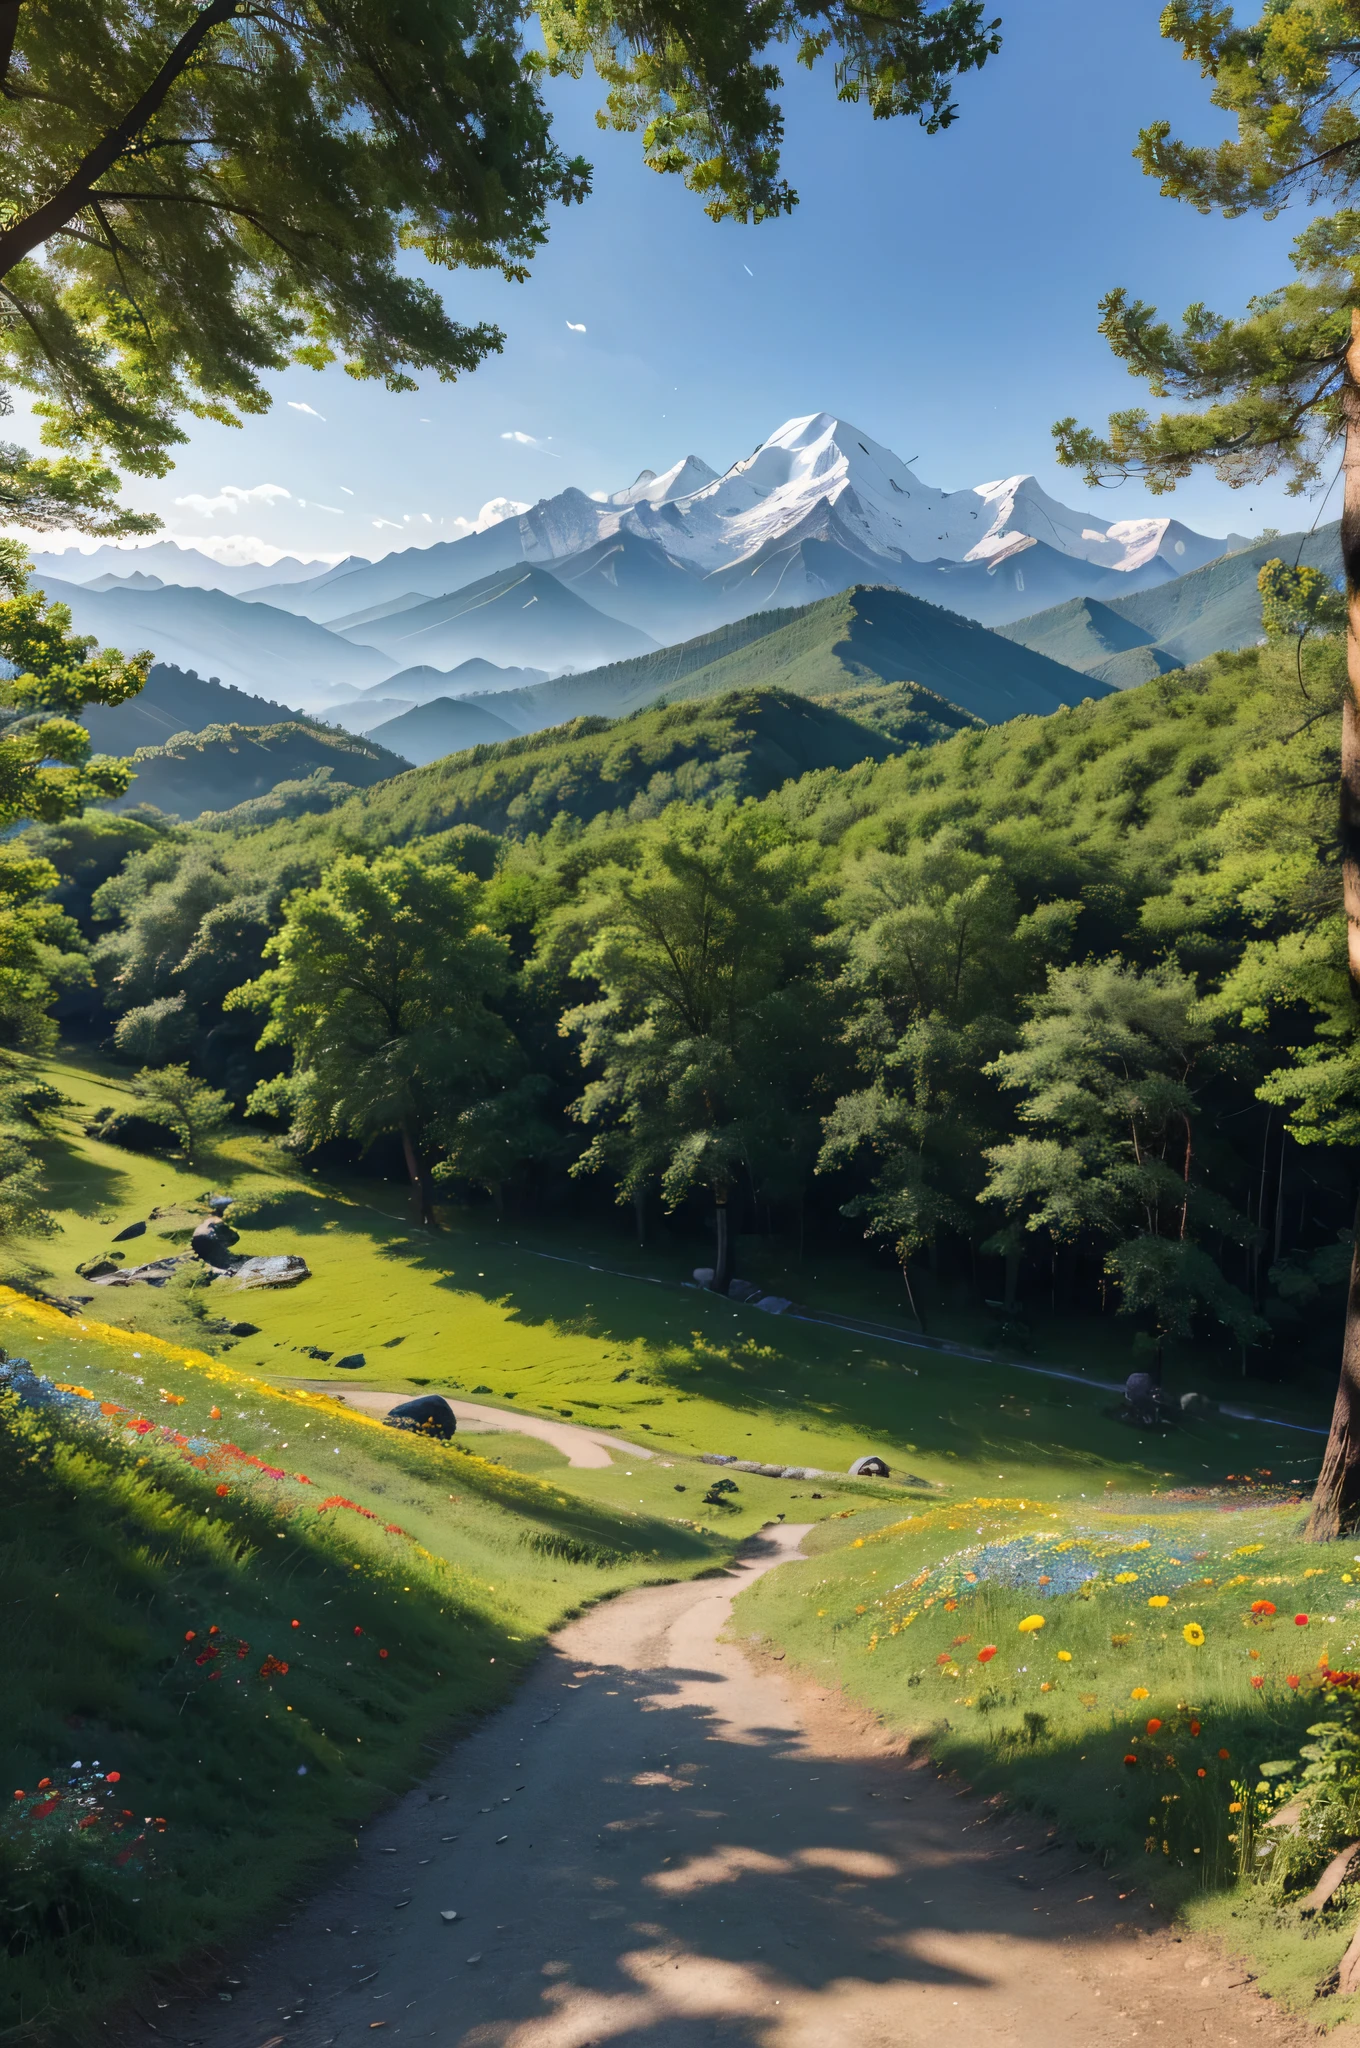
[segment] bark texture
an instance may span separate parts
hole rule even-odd
[[[1344,391],[1345,418],[1344,485],[1341,538],[1348,604],[1347,690],[1343,703],[1339,819],[1340,847],[1351,993],[1360,1001],[1360,309],[1352,312],[1352,331]],[[1329,1437],[1307,1527],[1309,1540],[1324,1542],[1352,1533],[1360,1524],[1360,1204],[1356,1216],[1357,1245],[1349,1280],[1340,1372]]]

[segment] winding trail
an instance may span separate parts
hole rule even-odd
[[[368,1829],[347,1872],[226,1975],[240,1981],[229,2003],[174,2001],[156,2016],[159,2039],[186,2048],[357,2048],[375,2036],[452,2048],[859,2048],[1116,2048],[1131,2043],[1297,2046],[1317,2035],[1254,1994],[1214,1950],[1158,1930],[1142,1894],[1121,1904],[1116,1889],[1035,1819],[1000,1820],[950,1789],[832,1695],[792,1684],[774,1663],[757,1667],[722,1635],[736,1593],[793,1552],[806,1530],[784,1526],[755,1541],[722,1578],[640,1590],[600,1606],[563,1630],[515,1700],[439,1763],[428,1781]]]
[[[472,1434],[505,1431],[527,1435],[544,1441],[563,1453],[569,1465],[578,1469],[604,1469],[612,1466],[611,1449],[636,1458],[651,1459],[653,1451],[592,1427],[565,1421],[560,1422],[468,1401],[446,1393],[442,1396],[453,1409],[460,1433]],[[290,1383],[309,1391],[325,1393],[344,1399],[346,1405],[385,1415],[400,1402],[414,1398],[412,1391],[393,1393],[329,1381],[295,1380]],[[422,1393],[440,1391],[434,1387],[418,1390]]]

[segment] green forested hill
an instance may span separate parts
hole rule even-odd
[[[342,732],[289,721],[270,725],[212,725],[197,733],[183,732],[164,745],[140,748],[132,757],[136,777],[129,792],[114,808],[150,805],[188,822],[205,812],[225,810],[268,793],[280,783],[301,781],[325,772],[340,787],[363,788],[401,773],[409,764],[386,748]]]
[[[1257,577],[1264,562],[1277,557],[1310,565],[1340,579],[1339,523],[1333,522],[1312,533],[1275,536],[1149,590],[1104,602],[1077,598],[997,629],[999,634],[1123,689],[1147,679],[1149,675],[1256,643],[1263,634]]]
[[[783,687],[734,691],[720,697],[657,707],[614,721],[584,717],[547,731],[454,754],[352,799],[336,817],[336,829],[374,844],[403,841],[468,823],[515,837],[548,831],[557,817],[584,822],[604,812],[649,818],[677,799],[709,799],[720,794],[763,797],[792,779],[817,769],[848,769],[863,761],[882,761],[905,745],[928,745],[972,723],[965,714],[926,691],[880,691],[894,715],[881,704],[874,707],[893,730],[877,730],[828,701],[814,701]]]
[[[1075,678],[1062,664],[944,609],[890,588],[860,586],[799,610],[766,613],[651,656],[476,700],[528,731],[583,715],[616,717],[665,697],[713,696],[773,684],[783,691],[822,696],[874,682],[911,682],[991,723],[1027,713],[1040,713],[1104,692],[1104,686]]]

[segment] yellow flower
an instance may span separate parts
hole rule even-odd
[[[1131,1572],[1125,1572],[1115,1575],[1114,1582],[1117,1585],[1131,1584],[1137,1582],[1138,1574]]]
[[[1242,1809],[1242,1805],[1240,1801],[1235,1801],[1229,1803],[1228,1811],[1231,1813],[1240,1813]]]
[[[1159,1609],[1165,1608],[1169,1603],[1169,1596],[1159,1595],[1149,1596],[1147,1604],[1150,1608]]]
[[[1061,1649],[1057,1654],[1058,1661],[1067,1662],[1072,1661],[1072,1653]]]
[[[1031,1615],[1022,1620],[1018,1625],[1019,1632],[1026,1633],[1033,1633],[1042,1629],[1045,1625],[1045,1618],[1041,1615]]]
[[[1185,1625],[1182,1630],[1183,1638],[1187,1644],[1193,1647],[1198,1647],[1203,1645],[1206,1639],[1204,1630],[1198,1623],[1190,1622]]]
[[[1149,1697],[1149,1692],[1147,1688],[1139,1686],[1132,1689],[1130,1697],[1134,1700],[1143,1700]]]

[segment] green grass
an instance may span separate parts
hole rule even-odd
[[[742,1629],[773,1636],[895,1723],[921,1728],[970,1781],[1054,1808],[1104,1857],[1140,1863],[1148,1806],[1122,1774],[1135,1683],[1160,1702],[1200,1704],[1222,1746],[1287,1755],[1305,1709],[1280,1681],[1295,1638],[1280,1625],[1247,1633],[1219,1551],[1257,1539],[1280,1577],[1305,1570],[1280,1510],[1211,1520],[1214,1588],[1193,1595],[1210,1637],[1198,1653],[1122,1591],[1058,1604],[1029,1658],[1015,1654],[1024,1602],[969,1588],[946,1620],[940,1600],[894,1636],[883,1591],[987,1534],[1107,1525],[1109,1491],[1125,1499],[1265,1468],[1287,1480],[1316,1459],[1310,1441],[1261,1424],[1204,1422],[1151,1442],[1118,1424],[1107,1392],[744,1310],[679,1284],[692,1259],[678,1243],[643,1253],[605,1224],[556,1231],[453,1214],[438,1234],[413,1228],[402,1188],[302,1171],[265,1137],[232,1131],[198,1164],[131,1155],[82,1135],[92,1109],[126,1100],[127,1082],[95,1061],[65,1058],[49,1070],[72,1104],[41,1148],[61,1235],[31,1247],[28,1285],[91,1298],[76,1321],[12,1296],[0,1340],[47,1372],[157,1425],[135,1443],[122,1424],[19,1419],[1,1402],[16,1485],[0,1506],[9,1639],[24,1646],[0,1677],[6,1756],[16,1788],[95,1756],[119,1769],[135,1812],[166,1820],[145,1885],[73,1862],[64,1835],[42,1870],[45,1890],[5,1883],[12,1949],[3,2024],[25,2029],[88,2017],[154,1970],[232,1935],[347,1845],[364,1815],[420,1775],[433,1744],[505,1696],[547,1632],[575,1608],[626,1586],[703,1570],[774,1516],[817,1522],[814,1559],[765,1580],[743,1610]],[[165,1289],[95,1289],[73,1271],[137,1219],[148,1229],[120,1248],[132,1263],[179,1247],[208,1187],[247,1197],[241,1250],[302,1252],[314,1276],[293,1291],[250,1294],[178,1282]],[[300,1388],[325,1376],[402,1394],[440,1387],[506,1410],[590,1422],[654,1452],[585,1471],[509,1429],[427,1445]],[[1255,1894],[1199,1892],[1232,1874],[1224,1829],[1210,1830],[1223,1773],[1178,1792],[1205,1820],[1201,1859],[1157,1852],[1157,1902],[1262,1914]],[[742,1476],[726,1510],[705,1504],[705,1451],[840,1471],[869,1447],[936,1489]],[[797,1292],[816,1306],[892,1315],[891,1281],[829,1257],[803,1269]],[[215,1626],[251,1644],[242,1687],[185,1682],[183,1637]],[[941,1679],[934,1657],[986,1632],[1002,1648],[981,1679],[1001,1696],[985,1711],[971,1673]],[[215,1452],[196,1465],[161,1424],[316,1481],[278,1480]],[[1070,1369],[1112,1374],[1108,1333],[1099,1333]],[[1331,1654],[1346,1654],[1341,1588],[1327,1578]],[[364,1353],[364,1369],[342,1375],[307,1349]],[[1243,1651],[1260,1646],[1271,1688],[1253,1694]],[[1102,1641],[1128,1609],[1135,1642],[1116,1653]],[[328,1488],[379,1518],[319,1508]],[[1074,1660],[1039,1693],[1057,1648],[1070,1641]],[[240,1341],[219,1334],[224,1317],[259,1324]],[[288,1662],[287,1679],[257,1676],[265,1655]],[[1178,1537],[1189,1521],[1156,1515],[1156,1530]]]
[[[162,1340],[78,1324],[10,1293],[0,1297],[0,1342],[59,1385],[81,1389],[73,1415],[0,1401],[0,1450],[7,1481],[0,1507],[0,1575],[8,1652],[0,1672],[0,1721],[8,1784],[29,1794],[46,1777],[60,1790],[75,1764],[119,1770],[119,1789],[153,1855],[120,1871],[96,1837],[77,1837],[69,1798],[36,1850],[14,1808],[0,1834],[0,1936],[10,1945],[0,1998],[0,2032],[86,2021],[145,1976],[234,1935],[351,1842],[361,1820],[421,1775],[433,1744],[505,1698],[549,1629],[581,1606],[631,1585],[688,1574],[723,1559],[729,1544],[635,1508],[587,1500],[546,1478],[485,1459],[472,1442],[446,1447],[391,1431],[323,1397],[287,1392]],[[193,1661],[216,1628],[232,1645],[220,1683]],[[269,1657],[288,1667],[262,1676]]]
[[[1347,1886],[1315,1927],[1298,1920],[1299,1879],[1272,1888],[1260,1821],[1273,1804],[1257,1798],[1261,1764],[1295,1756],[1321,1711],[1321,1665],[1353,1669],[1360,1654],[1360,1561],[1301,1543],[1298,1507],[1258,1505],[1227,1516],[1217,1508],[1119,1500],[1091,1508],[986,1494],[893,1519],[881,1512],[823,1526],[809,1541],[810,1557],[761,1580],[737,1602],[732,1629],[741,1638],[778,1642],[791,1660],[919,1741],[977,1792],[1036,1810],[1057,1821],[1092,1861],[1117,1873],[1144,1924],[1160,1924],[1177,1908],[1251,1950],[1263,1990],[1306,2006],[1346,1949],[1360,1900],[1360,1884]],[[1360,2017],[1360,1996],[1313,2008],[1328,2023]],[[1253,1616],[1251,1604],[1265,1600],[1279,1611]]]

